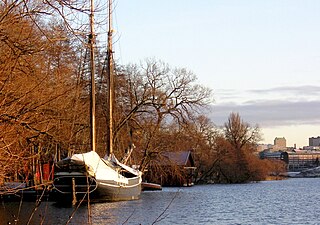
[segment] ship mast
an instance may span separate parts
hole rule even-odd
[[[114,86],[114,76],[113,71],[114,73],[113,64],[113,60],[112,39],[112,32],[113,34],[112,25],[112,0],[109,0],[108,13],[108,38],[107,51],[108,75],[108,86],[109,84],[108,93],[108,104],[109,102],[108,117],[109,136],[108,145],[109,155],[113,154],[113,116]]]
[[[96,127],[95,116],[96,112],[95,107],[96,103],[95,92],[95,59],[94,55],[95,45],[94,22],[94,0],[91,0],[90,3],[90,31],[88,45],[89,43],[90,55],[90,65],[91,85],[91,89],[90,110],[90,116],[91,114],[90,121],[91,128],[90,132],[91,148],[92,151],[96,151]]]

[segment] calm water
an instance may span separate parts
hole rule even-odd
[[[320,194],[318,193],[320,185],[320,179],[316,178],[312,179],[304,179],[292,179],[280,181],[269,181],[257,183],[236,185],[210,185],[196,186],[188,188],[166,188],[160,192],[146,192],[142,193],[141,199],[136,201],[95,204],[91,205],[91,210],[92,224],[202,224],[312,224],[320,224],[319,214],[320,216]],[[51,202],[43,202],[33,216],[30,224],[66,224],[70,216],[76,208],[62,208],[57,206]],[[23,203],[19,214],[19,203],[4,203],[0,210],[0,224],[26,224],[35,206],[35,203]],[[87,224],[88,218],[88,211],[86,206],[81,206],[76,211],[69,224]],[[15,217],[19,215],[19,221],[15,222]]]

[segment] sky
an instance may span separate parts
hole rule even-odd
[[[320,11],[320,0],[178,0],[115,0],[114,20],[115,38],[115,57],[121,64],[138,63],[148,58],[155,58],[163,61],[174,67],[186,68],[194,73],[198,78],[197,82],[212,89],[214,93],[215,102],[209,116],[215,124],[222,125],[226,122],[231,112],[238,112],[243,120],[253,125],[259,125],[263,138],[262,143],[272,144],[275,137],[286,137],[288,147],[295,144],[299,147],[307,146],[309,137],[320,136]]]

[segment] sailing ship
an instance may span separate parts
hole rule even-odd
[[[108,97],[109,107],[108,111],[109,125],[109,140],[108,144],[109,154],[102,158],[96,153],[95,148],[95,84],[94,45],[94,7],[93,0],[91,0],[90,27],[89,44],[90,48],[91,86],[91,123],[91,130],[90,134],[91,138],[91,151],[80,154],[75,154],[68,158],[58,161],[55,165],[54,179],[53,184],[56,201],[72,201],[73,203],[87,199],[92,202],[109,201],[134,200],[139,198],[141,190],[142,173],[118,161],[113,152],[113,121],[112,117],[113,111],[113,62],[112,39],[112,18],[111,14],[112,4],[112,0],[109,1],[109,20],[108,43],[108,78],[109,82],[108,89]],[[131,147],[129,152],[133,152]]]

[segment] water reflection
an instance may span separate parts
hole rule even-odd
[[[152,224],[157,221],[157,224],[278,224],[318,224],[318,215],[317,210],[320,197],[317,193],[320,183],[320,179],[290,179],[282,181],[269,181],[257,183],[237,185],[212,185],[196,186],[189,188],[165,188],[159,192],[144,192],[140,200],[109,203],[101,203],[91,205],[91,216],[93,224]],[[24,202],[19,212],[19,202],[3,203],[0,212],[0,224],[26,224],[33,214],[30,224],[65,224],[76,208],[70,207],[64,207],[58,206],[52,202],[43,202],[38,209],[34,212],[36,205],[31,202]],[[76,211],[70,223],[71,224],[87,224],[88,220],[88,211],[86,205],[82,205]],[[18,217],[19,221],[15,221]]]
[[[62,207],[60,204],[59,206],[52,202],[43,202],[38,206],[33,202],[23,202],[20,206],[20,202],[13,202],[7,203],[2,202],[2,206],[0,210],[0,224],[61,224],[65,224],[73,213],[76,208],[70,207]],[[87,207],[81,205],[76,211],[70,224],[86,224],[87,218]]]

